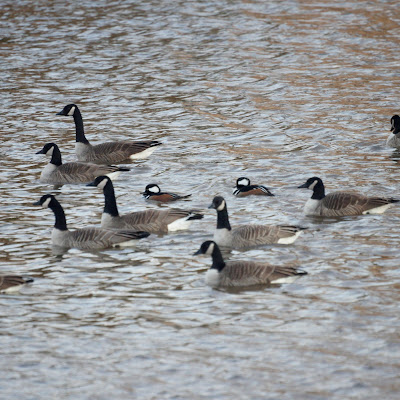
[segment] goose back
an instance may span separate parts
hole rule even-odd
[[[174,230],[186,229],[192,220],[204,218],[203,216],[195,212],[175,209],[165,210],[153,210],[149,210],[134,212],[120,216],[111,216],[108,214],[104,213],[102,217],[102,227],[114,229],[134,229],[145,230],[151,233],[166,233],[169,231]],[[170,226],[179,220],[183,220],[181,229],[178,225],[176,229]]]
[[[381,213],[398,201],[398,200],[391,198],[369,197],[356,193],[338,191],[330,193],[319,201],[313,201],[313,199],[309,199],[305,206],[305,213],[308,215],[324,216],[331,217],[352,216],[364,214],[368,214]]]
[[[389,135],[386,142],[387,146],[396,148],[400,148],[400,116],[398,115],[393,115],[391,119],[391,129],[390,129],[392,133]]]
[[[232,229],[232,243],[234,247],[240,249],[252,246],[256,246],[268,244],[288,244],[293,243],[305,228],[286,225],[273,225],[269,226],[265,225],[257,225],[244,225],[236,227]]]
[[[299,188],[306,188],[313,191],[311,198],[305,203],[304,210],[305,215],[335,217],[360,215],[363,214],[381,214],[399,200],[392,198],[376,197],[371,197],[365,196],[356,192],[338,191],[325,195],[325,189],[322,180],[318,177],[311,177],[304,184],[299,186]]]
[[[219,274],[220,278],[218,286],[230,287],[241,286],[247,286],[277,283],[288,283],[293,281],[301,275],[307,274],[303,271],[300,271],[294,267],[275,266],[264,263],[249,261],[232,261],[226,262],[225,266]]]
[[[48,143],[36,154],[45,154],[51,156],[51,160],[41,172],[40,181],[44,183],[61,184],[87,183],[93,180],[98,176],[103,175],[109,176],[111,178],[116,178],[121,171],[129,171],[129,169],[115,166],[90,164],[76,162],[72,162],[63,164],[61,153],[58,147],[55,143]]]
[[[120,216],[118,210],[115,195],[114,187],[111,180],[106,176],[100,176],[87,186],[96,186],[103,190],[105,203],[101,221],[102,228],[121,229],[126,229],[143,230],[152,233],[165,233],[172,231],[187,229],[192,221],[196,219],[202,219],[203,215],[193,210],[170,209],[166,210],[157,210],[153,209],[149,210],[134,212]]]
[[[152,154],[155,150],[157,146],[162,144],[156,141],[146,141],[136,142],[120,141],[118,142],[107,142],[96,145],[92,145],[89,143],[76,142],[75,146],[77,158],[79,161],[90,162],[97,164],[105,164],[120,163],[127,160],[142,159],[146,158]]]
[[[225,262],[218,244],[213,241],[207,241],[202,243],[199,250],[193,255],[204,254],[212,255],[212,264],[206,275],[206,283],[213,287],[225,286],[225,287],[258,285],[263,284],[291,282],[299,276],[307,273],[290,266],[274,266],[264,262],[246,261],[233,261]]]
[[[139,141],[135,142],[129,141],[119,141],[107,142],[96,145],[91,145],[85,136],[83,120],[81,113],[77,105],[73,104],[68,104],[56,115],[69,116],[73,116],[75,124],[76,136],[76,142],[75,149],[78,161],[95,163],[96,164],[109,164],[120,163],[129,159],[140,159],[148,157],[161,143],[157,141],[151,140]]]
[[[140,239],[149,236],[150,232],[138,231],[111,230],[95,228],[83,228],[72,231],[61,231],[57,229],[53,229],[52,238],[52,244],[58,246],[68,248],[91,249],[101,249],[118,245],[126,244],[131,241]]]
[[[0,292],[4,293],[17,291],[24,285],[28,283],[30,283],[34,281],[33,279],[29,277],[25,277],[18,275],[11,275],[1,274],[0,277]]]
[[[126,171],[127,169],[114,166],[105,166],[90,164],[72,162],[63,164],[57,167],[50,163],[45,167],[41,174],[40,181],[44,183],[59,184],[68,184],[87,183],[101,175],[106,175],[113,179],[117,177],[121,171]]]
[[[224,198],[220,196],[215,196],[209,208],[214,208],[217,212],[217,228],[214,233],[214,240],[218,245],[238,249],[243,249],[262,245],[278,243],[279,244],[290,244],[294,242],[305,228],[286,225],[258,225],[252,224],[239,226],[232,229],[229,219],[226,202]]]

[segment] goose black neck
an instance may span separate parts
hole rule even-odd
[[[111,181],[108,181],[106,185],[104,186],[103,191],[105,199],[104,213],[110,214],[113,217],[118,217],[119,215],[113,185]]]
[[[231,227],[229,221],[228,212],[226,206],[225,206],[223,210],[219,211],[217,209],[217,229],[226,229],[231,230]]]
[[[211,268],[213,269],[217,269],[219,272],[222,271],[225,266],[225,262],[224,262],[222,254],[218,246],[215,243],[214,248],[212,254],[212,264]]]
[[[320,181],[314,186],[313,191],[313,193],[310,199],[321,200],[325,197],[325,189],[323,184],[322,181]]]
[[[66,231],[67,229],[66,219],[64,211],[62,207],[58,201],[54,199],[53,198],[51,202],[49,205],[55,216],[55,223],[54,228],[55,228],[62,231]]]
[[[62,165],[62,159],[60,150],[59,150],[58,146],[55,145],[53,149],[53,150],[50,163],[55,165],[58,166]]]
[[[79,108],[75,106],[76,107],[73,116],[75,124],[76,130],[76,142],[84,143],[85,144],[89,144],[89,142],[86,138],[84,132],[83,120],[80,112]]]

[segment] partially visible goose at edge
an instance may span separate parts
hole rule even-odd
[[[204,254],[211,255],[212,259],[212,264],[206,275],[206,284],[212,287],[235,287],[268,284],[290,283],[297,279],[299,276],[307,274],[306,272],[290,266],[274,266],[267,263],[251,261],[231,261],[225,262],[218,246],[214,241],[205,241],[194,255]]]
[[[166,192],[162,192],[160,188],[157,184],[150,184],[146,186],[145,190],[142,194],[146,200],[155,201],[162,203],[185,199],[191,196],[191,194],[185,195],[179,195],[174,193]]]
[[[306,188],[313,191],[311,198],[305,203],[304,211],[305,215],[335,217],[368,214],[380,214],[384,212],[395,203],[400,201],[393,198],[373,197],[369,197],[353,192],[338,191],[325,195],[325,190],[324,185],[321,179],[317,177],[313,177],[308,179],[305,183],[297,188]]]
[[[243,197],[251,195],[271,196],[275,195],[271,193],[267,187],[260,185],[251,185],[250,183],[250,179],[249,179],[245,177],[241,177],[237,179],[236,184],[236,188],[232,194],[238,197]]]
[[[153,140],[137,141],[119,141],[107,142],[96,145],[91,145],[85,136],[84,131],[83,120],[78,106],[74,104],[70,104],[63,108],[63,110],[56,115],[69,116],[73,116],[76,130],[76,140],[75,149],[77,157],[79,161],[90,162],[101,164],[110,164],[119,163],[129,159],[131,160],[147,158],[157,147],[163,143]]]
[[[305,228],[287,225],[242,225],[232,229],[229,220],[226,202],[224,198],[220,196],[215,196],[209,208],[215,208],[217,212],[217,228],[214,234],[214,241],[220,246],[228,247],[238,249],[243,249],[268,244],[290,244],[294,242]]]
[[[93,181],[97,176],[106,175],[113,179],[114,179],[119,175],[121,171],[129,171],[129,168],[123,168],[115,166],[107,166],[85,163],[76,162],[62,163],[61,153],[58,147],[55,143],[47,143],[37,154],[44,154],[52,158],[45,168],[41,171],[40,181],[44,183],[48,183],[56,185],[70,184],[87,183]]]
[[[153,209],[142,211],[134,212],[120,216],[118,211],[113,184],[109,178],[102,175],[86,186],[96,186],[104,192],[105,204],[101,220],[101,226],[105,228],[117,229],[126,228],[138,229],[158,234],[188,229],[193,220],[202,219],[203,215],[193,210],[190,211],[179,209],[157,210]]]
[[[53,245],[65,248],[92,249],[102,249],[118,245],[119,246],[130,245],[135,240],[150,236],[149,232],[128,230],[117,230],[94,228],[85,228],[69,231],[67,227],[65,214],[63,209],[59,202],[53,195],[48,194],[41,197],[38,202],[32,204],[44,208],[50,208],[53,212],[55,216],[55,224],[52,232],[51,239]]]
[[[400,148],[400,116],[398,115],[394,115],[391,119],[391,129],[392,133],[389,136],[386,142],[387,146],[395,148]]]
[[[23,286],[34,281],[32,278],[18,275],[4,274],[0,274],[0,293],[5,293],[16,292],[20,290]]]

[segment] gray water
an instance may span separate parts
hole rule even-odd
[[[338,2],[237,0],[207,1],[3,1],[1,5],[1,55],[0,272],[22,273],[34,277],[36,282],[15,295],[0,295],[0,397],[6,399],[386,399],[399,399],[399,315],[400,285],[399,258],[400,210],[398,206],[381,215],[321,221],[303,216],[302,209],[311,192],[295,189],[314,174],[323,178],[328,192],[339,189],[354,189],[365,194],[399,197],[399,153],[385,146],[392,114],[398,113],[400,9],[397,1],[359,0]],[[51,251],[50,234],[54,219],[51,211],[31,206],[43,193],[56,193],[66,212],[70,229],[99,224],[104,195],[96,188],[69,185],[56,190],[37,181],[47,160],[36,153],[47,142],[58,142],[65,161],[74,159],[74,127],[72,118],[55,116],[68,102],[80,105],[88,139],[95,143],[112,139],[157,139],[164,143],[149,159],[130,164],[132,170],[114,183],[121,213],[157,206],[146,203],[139,194],[148,183],[158,183],[163,189],[193,196],[174,206],[203,209],[206,218],[193,224],[189,231],[144,239],[133,248],[89,252],[73,249],[61,255]],[[211,259],[191,256],[212,233],[216,222],[215,210],[206,209],[216,194],[226,197],[232,225],[249,222],[301,224],[310,228],[294,245],[265,247],[231,254],[231,259],[251,259],[301,267],[309,273],[292,284],[241,291],[212,290],[203,283]],[[269,187],[276,197],[236,199],[231,193],[239,175]]]

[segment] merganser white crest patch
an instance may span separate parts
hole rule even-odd
[[[152,193],[160,193],[160,188],[156,185],[152,185],[152,186],[148,188],[148,191]]]
[[[236,183],[239,185],[248,186],[250,184],[250,180],[247,178],[243,178],[241,179]]]

